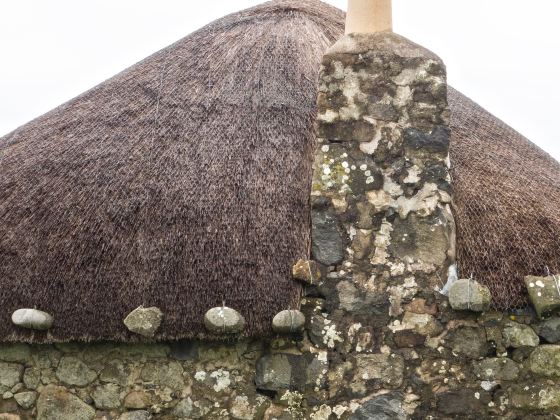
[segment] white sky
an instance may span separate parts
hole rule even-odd
[[[63,0],[19,0],[0,2],[0,136],[79,94],[147,56],[208,23],[229,13],[259,4],[260,0],[93,0],[89,1]],[[560,24],[560,2],[555,0],[394,0],[394,30],[439,54],[448,65],[449,83],[505,121],[560,160],[560,133],[557,120],[560,116]],[[327,2],[340,8],[346,8],[346,0],[328,0]]]

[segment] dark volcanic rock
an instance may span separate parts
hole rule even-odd
[[[465,389],[467,388],[445,392],[437,395],[437,406],[439,411],[444,414],[462,416],[476,414],[481,414],[485,412],[485,407],[490,400],[486,393],[471,389]]]
[[[402,348],[412,348],[424,345],[426,340],[426,336],[416,333],[412,331],[404,330],[406,331],[397,331],[394,336],[394,341],[397,347]]]
[[[560,342],[560,318],[551,318],[541,324],[541,327],[539,333],[540,336],[549,343],[554,344]]]
[[[449,147],[450,131],[448,127],[442,126],[438,126],[429,134],[414,128],[410,128],[406,130],[404,139],[405,147],[413,150],[420,151],[438,153],[447,153]]]
[[[450,348],[453,352],[460,354],[469,358],[476,359],[486,356],[490,353],[491,348],[490,344],[486,341],[486,335],[483,330],[477,328],[467,327],[461,327],[450,332],[446,339],[446,346]]]
[[[402,407],[402,395],[399,393],[390,393],[370,400],[363,404],[350,418],[350,420],[402,420],[406,419],[406,415]]]
[[[328,266],[338,264],[342,262],[344,258],[344,243],[337,224],[337,219],[328,211],[320,211],[314,210],[312,213],[312,252],[314,259],[320,263]]]
[[[278,353],[264,356],[257,360],[255,382],[258,389],[267,391],[292,390],[303,391],[307,389],[312,389],[317,386],[322,387],[325,385],[325,379],[323,374],[323,370],[328,368],[327,362],[323,362],[309,354],[304,356],[289,354]]]

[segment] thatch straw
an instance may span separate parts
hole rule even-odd
[[[323,52],[343,31],[343,13],[319,1],[275,1],[220,19],[128,69],[73,100],[0,139],[0,340],[46,341],[73,340],[134,340],[122,322],[130,311],[141,305],[159,307],[165,315],[156,339],[172,339],[205,335],[203,320],[206,310],[224,304],[239,311],[247,320],[247,336],[270,333],[272,320],[279,311],[297,307],[301,286],[291,278],[291,266],[300,258],[307,258],[309,245],[309,196],[314,135],[317,69]],[[56,323],[49,335],[16,329],[9,320],[14,309],[36,307],[53,315]]]
[[[225,17],[152,56],[93,89],[0,139],[0,341],[137,340],[122,323],[127,314],[140,305],[160,307],[165,317],[155,339],[162,340],[206,336],[202,318],[209,308],[224,304],[239,311],[247,320],[246,335],[255,336],[270,333],[273,316],[281,310],[296,307],[301,289],[290,273],[293,262],[309,255],[309,192],[314,139],[313,128],[319,63],[324,50],[343,34],[344,13],[315,0],[280,0]],[[499,305],[521,302],[521,276],[538,272],[546,263],[553,271],[560,252],[556,238],[560,232],[558,203],[559,164],[451,89],[452,144],[459,239],[458,249],[463,275],[474,271],[478,281],[489,279]],[[55,327],[48,333],[23,331],[12,326],[9,318],[15,309],[35,307],[55,315]],[[502,286],[509,290],[504,300],[495,292]]]
[[[454,210],[457,227],[457,255],[460,274],[464,277],[472,277],[491,288],[494,306],[501,309],[517,308],[525,305],[527,301],[523,279],[525,275],[546,275],[548,271],[557,274],[560,270],[560,167],[559,163],[510,127],[455,90],[450,89],[448,93],[452,126],[451,155],[453,183],[455,192]]]

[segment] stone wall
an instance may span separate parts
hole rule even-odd
[[[454,264],[454,231],[450,205],[452,190],[448,170],[449,137],[445,66],[435,55],[394,34],[364,36],[344,38],[326,53],[319,80],[318,115],[319,143],[315,158],[312,194],[312,261],[298,263],[295,277],[308,283],[300,306],[306,320],[303,332],[263,340],[235,340],[215,343],[196,341],[142,345],[106,344],[0,345],[0,419],[118,419],[125,420],[164,419],[351,419],[552,418],[553,413],[560,415],[560,317],[539,322],[531,309],[511,315],[489,311],[487,290],[465,279],[448,285],[448,268]],[[528,281],[534,295],[542,297],[538,279]],[[556,305],[539,306],[539,313],[545,313]],[[450,299],[440,292],[451,287]]]
[[[242,341],[234,343],[206,343],[190,341],[167,344],[135,345],[91,344],[27,345],[0,345],[0,419],[120,419],[125,420],[164,419],[313,419],[498,418],[553,418],[550,413],[560,414],[560,345],[546,343],[560,343],[560,317],[529,326],[530,318],[511,319],[500,313],[458,313],[450,309],[445,298],[427,301],[418,297],[406,304],[407,328],[395,333],[389,326],[373,325],[364,314],[356,316],[356,323],[341,329],[341,316],[350,313],[343,309],[328,310],[334,300],[349,299],[359,313],[359,302],[367,302],[371,312],[384,312],[388,305],[339,292],[320,298],[306,298],[304,308],[309,320],[306,332],[301,337],[285,337],[267,341]]]

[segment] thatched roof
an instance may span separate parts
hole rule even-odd
[[[472,276],[491,288],[494,306],[501,309],[519,308],[527,303],[523,277],[529,275],[545,275],[560,272],[560,164],[546,153],[510,127],[455,90],[449,89],[448,95],[451,112],[452,139],[450,149],[454,192],[454,213],[457,226],[457,256],[460,273],[464,278]]]
[[[139,305],[159,307],[165,315],[157,340],[204,336],[203,315],[208,308],[226,303],[247,318],[247,335],[269,334],[271,320],[278,311],[297,306],[301,288],[291,279],[290,270],[294,261],[309,254],[309,195],[318,68],[322,54],[343,32],[343,13],[316,0],[277,0],[218,20],[67,103],[0,139],[0,341],[137,340],[122,323],[126,315]],[[529,241],[526,236],[536,222],[553,235],[560,230],[551,203],[559,197],[552,181],[559,179],[559,165],[488,115],[483,124],[477,121],[479,109],[452,89],[450,93],[453,131],[452,148],[457,197],[459,236],[458,252],[467,273],[479,266],[473,244],[480,240],[490,258],[515,257]],[[31,333],[13,327],[9,317],[15,309],[32,306],[55,315],[55,326],[50,333]],[[492,270],[504,282],[520,284],[521,279],[512,275],[511,266],[494,259]],[[552,256],[559,255],[557,241],[554,248],[532,254],[534,263],[527,272],[546,261],[553,270]],[[482,222],[475,217],[493,219],[492,229],[476,229],[477,237],[466,232]],[[482,213],[464,211],[474,196]],[[545,195],[534,189],[545,179],[550,183]],[[508,167],[508,159],[516,159],[514,166]],[[516,223],[518,236],[510,234]],[[510,222],[507,230],[499,220]],[[507,186],[507,194],[497,193]],[[498,140],[500,147],[488,144]]]
[[[207,310],[223,303],[239,311],[247,320],[247,336],[268,333],[275,313],[298,306],[301,288],[291,277],[291,266],[309,253],[309,195],[314,138],[313,125],[318,67],[323,52],[343,31],[343,13],[318,1],[276,1],[220,19],[139,63],[89,91],[0,139],[0,340],[135,340],[122,323],[127,314],[139,305],[160,307],[165,317],[157,339],[171,339],[204,335],[203,315]],[[48,337],[43,333],[32,334],[11,326],[10,315],[16,308],[34,307],[55,315],[55,326]]]

